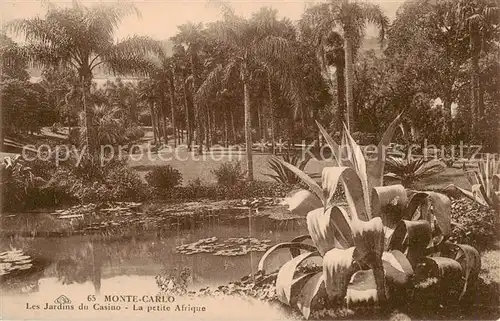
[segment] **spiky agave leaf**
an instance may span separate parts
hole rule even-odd
[[[365,191],[361,181],[355,170],[349,167],[325,167],[322,172],[322,184],[323,190],[326,200],[325,207],[330,204],[337,189],[339,181],[341,182],[343,187],[347,202],[349,206],[349,212],[352,217],[361,219],[366,221],[371,217],[369,212],[371,211],[369,204],[366,203]]]
[[[316,121],[318,127],[321,133],[325,139],[330,148],[336,162],[336,166],[339,166],[352,167],[352,163],[345,154],[344,147],[337,144],[334,139],[330,136],[326,130],[320,123]]]
[[[300,242],[294,241],[296,242],[285,242],[277,244],[268,249],[264,254],[260,260],[258,264],[258,271],[262,271],[265,272],[265,269],[268,258],[277,251],[285,248],[289,249],[292,254],[292,259],[300,255],[300,251],[303,250],[309,252],[314,252],[317,250],[314,246]],[[297,252],[292,252],[292,248],[293,249],[299,250],[299,255],[293,255]]]
[[[349,281],[354,271],[352,267],[354,259],[354,255],[355,247],[351,247],[346,249],[341,249],[333,248],[326,253],[323,259],[323,275],[325,282],[326,290],[327,294],[330,299],[344,299]]]
[[[368,175],[367,171],[365,158],[360,147],[353,138],[350,133],[345,127],[344,133],[344,137],[345,145],[348,146],[348,155],[352,162],[354,168],[361,182],[363,190],[363,196],[367,213],[367,219],[371,219],[370,196],[370,192],[368,184]]]
[[[436,296],[444,296],[443,299],[451,301],[456,301],[460,296],[462,284],[462,267],[457,261],[446,257],[423,257],[419,262],[415,270],[415,283],[417,288],[427,287],[432,279],[430,285],[435,284],[438,286]]]
[[[313,242],[322,256],[326,253],[326,252],[335,247],[340,248],[347,248],[353,245],[353,242],[349,220],[347,213],[343,208],[335,206],[334,207],[330,207],[325,210],[322,208],[317,209],[310,212],[307,217],[307,226]]]
[[[384,227],[380,217],[376,217],[367,222],[355,219],[350,222],[352,230],[353,238],[357,253],[356,258],[362,260],[368,257],[371,260],[381,258],[384,248]],[[370,257],[374,254],[374,258]]]
[[[381,217],[384,225],[387,229],[394,229],[396,223],[400,221],[402,217],[404,208],[408,201],[406,189],[401,185],[391,185],[389,186],[382,186],[373,188],[371,195],[371,205],[373,217]]]
[[[325,282],[323,278],[323,273],[319,272],[310,278],[303,287],[297,300],[297,306],[302,313],[302,314],[307,320],[310,316],[311,308],[312,303],[315,298],[322,297],[326,296],[325,286]]]
[[[298,176],[310,189],[323,203],[325,199],[321,188],[316,182],[316,181],[309,176],[301,170],[295,166],[284,161],[276,157],[272,157],[282,164],[287,168]]]
[[[477,280],[479,273],[481,269],[481,260],[479,252],[474,248],[468,245],[462,244],[453,244],[445,241],[441,249],[441,255],[452,259],[456,261],[461,265],[462,269],[462,275],[463,285],[462,290],[460,294],[459,300],[462,299],[469,289],[474,285]]]
[[[368,176],[368,188],[370,189],[374,187],[381,186],[383,185],[383,180],[386,157],[386,151],[391,141],[396,129],[399,125],[402,113],[400,113],[391,123],[385,131],[380,142],[377,147],[377,152],[376,159],[372,160],[367,158],[366,165]]]
[[[373,301],[375,302],[379,300],[377,292],[376,280],[373,269],[367,270],[362,270],[355,272],[352,276],[347,289],[346,295],[346,299],[348,306],[359,303],[363,303]]]
[[[413,277],[414,271],[409,261],[405,255],[401,251],[394,250],[387,252],[382,253],[382,260],[386,278],[390,282],[391,282],[400,286],[406,286],[411,278]]]
[[[425,255],[428,247],[430,247],[432,238],[432,231],[429,222],[425,220],[420,220],[414,221],[402,220],[396,227],[391,237],[388,248],[390,250],[398,250],[405,254],[414,268],[420,258]]]
[[[277,296],[280,301],[285,304],[290,305],[291,301],[292,295],[299,295],[296,293],[292,293],[292,286],[297,267],[310,257],[318,256],[318,252],[306,252],[308,253],[303,253],[287,262],[280,268],[276,281],[276,290]]]
[[[283,204],[288,206],[289,211],[296,215],[305,216],[311,211],[318,208],[323,207],[323,204],[319,198],[314,194],[307,190],[302,189],[294,192],[290,195],[284,199]]]

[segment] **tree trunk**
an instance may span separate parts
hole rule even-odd
[[[257,112],[258,128],[257,130],[258,138],[259,142],[262,138],[262,127],[263,129],[262,122],[262,111],[261,104],[258,104],[257,107]]]
[[[306,125],[305,122],[305,113],[303,105],[300,106],[301,123],[301,129],[303,134],[305,134]]]
[[[184,93],[185,111],[185,117],[187,136],[187,140],[188,150],[191,151],[192,146],[193,132],[192,119],[192,115],[190,103],[188,95],[188,83],[187,78],[184,82],[183,89]]]
[[[173,143],[175,148],[177,146],[176,137],[176,129],[175,106],[175,91],[174,74],[172,70],[171,70],[169,75],[170,93],[171,116],[172,131],[174,136],[173,139]]]
[[[234,118],[234,113],[232,109],[230,111],[231,122],[232,136],[232,144],[236,144],[237,142],[237,135],[236,126]]]
[[[355,123],[353,105],[353,88],[354,76],[353,55],[352,42],[349,35],[349,32],[346,32],[344,43],[345,57],[345,70],[346,92],[346,98],[347,116],[346,122],[347,127],[350,132],[355,132]]]
[[[163,134],[164,140],[166,145],[168,145],[168,139],[167,120],[167,116],[168,112],[167,111],[166,104],[163,104],[162,109],[162,113],[161,117],[163,122]],[[175,138],[175,132],[174,135],[174,140]]]
[[[223,113],[224,120],[223,118],[224,124],[224,147],[227,148],[228,148],[229,143],[229,139],[228,134],[229,134],[228,123],[228,111],[226,110],[224,110],[224,115]]]
[[[251,117],[250,94],[250,90],[248,81],[245,76],[244,84],[243,82],[244,90],[244,103],[245,137],[246,148],[247,168],[247,181],[253,181],[253,160],[252,149],[253,145],[252,142],[251,121]]]
[[[157,136],[155,119],[154,104],[155,103],[151,100],[150,99],[149,104],[151,116],[151,122],[153,134],[154,142],[155,145],[157,145]]]
[[[210,118],[210,114],[206,108],[205,111],[205,119],[204,134],[205,144],[207,148],[207,152],[209,150],[210,146],[210,129],[211,131],[210,125],[211,123]]]
[[[479,67],[479,55],[474,55],[471,59],[471,112],[473,116],[473,133],[477,130],[480,118],[479,109],[479,94],[478,85],[479,79],[478,81]]]
[[[446,115],[447,134],[446,136],[449,140],[450,144],[451,143],[453,136],[453,126],[452,109],[452,105],[451,96],[450,98],[448,94],[443,100],[443,106],[444,112]]]
[[[82,103],[85,116],[85,120],[86,134],[85,141],[87,148],[87,153],[95,158],[99,155],[97,155],[97,150],[98,138],[95,132],[95,128],[93,124],[93,115],[92,106],[87,105],[87,97],[90,93],[91,77],[90,71],[82,71],[80,76],[82,89]]]
[[[268,70],[267,77],[268,86],[269,104],[270,121],[271,125],[271,136],[272,154],[276,154],[276,143],[275,120],[274,103],[273,98],[271,76]]]

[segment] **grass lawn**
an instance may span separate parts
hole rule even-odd
[[[143,176],[155,167],[169,164],[180,171],[183,176],[183,183],[185,184],[192,180],[199,178],[204,182],[209,183],[215,183],[216,181],[212,171],[225,162],[232,161],[240,161],[244,171],[246,168],[246,158],[243,152],[234,151],[230,153],[226,152],[216,151],[207,152],[202,155],[196,155],[186,150],[179,150],[175,154],[166,150],[162,150],[158,153],[152,153],[150,159],[145,155],[140,159],[132,157],[129,161],[130,166],[134,168]],[[454,184],[463,188],[470,188],[469,184],[461,169],[453,168],[448,168],[440,174],[425,179],[418,183],[418,189],[436,189],[443,188],[450,184]],[[254,153],[253,161],[254,177],[257,180],[261,180],[268,181],[273,180],[265,174],[273,174],[268,165],[268,161],[272,155],[264,153]],[[323,160],[311,159],[304,170],[308,173],[321,173],[324,167],[332,166],[331,161]]]

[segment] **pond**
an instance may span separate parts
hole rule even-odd
[[[191,225],[179,224],[165,228],[160,225],[139,232],[131,226],[132,233],[103,233],[81,234],[65,236],[37,236],[33,237],[14,235],[2,237],[0,248],[0,252],[16,249],[22,250],[22,255],[28,255],[33,259],[32,266],[24,270],[14,270],[1,276],[3,293],[5,297],[15,296],[46,295],[52,296],[58,293],[89,295],[99,293],[123,293],[125,288],[130,292],[155,295],[160,291],[155,279],[158,276],[169,276],[175,278],[186,276],[188,290],[195,291],[208,286],[217,286],[256,272],[258,262],[267,248],[282,241],[287,241],[308,231],[304,219],[277,221],[266,216],[247,217],[241,216],[236,219],[227,220],[210,217]],[[270,261],[271,266],[279,264],[290,258],[287,249]]]

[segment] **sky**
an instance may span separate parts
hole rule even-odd
[[[141,13],[141,18],[130,16],[123,20],[115,35],[117,39],[122,39],[132,35],[146,35],[158,40],[165,40],[176,34],[177,26],[189,22],[210,22],[221,18],[220,10],[214,4],[209,4],[207,0],[135,0],[134,2]],[[253,0],[228,0],[238,14],[248,17],[262,6],[269,6],[277,9],[280,17],[287,17],[293,20],[299,19],[308,3],[315,3],[311,0],[275,0],[271,1]],[[39,15],[43,17],[46,8],[41,0],[0,0],[0,26],[9,20],[32,17]],[[404,0],[367,0],[379,4],[392,21],[397,9]],[[62,6],[71,4],[71,0],[49,1]],[[368,28],[367,36],[377,36],[373,27]],[[98,1],[92,0],[84,0],[83,3],[90,4]]]

